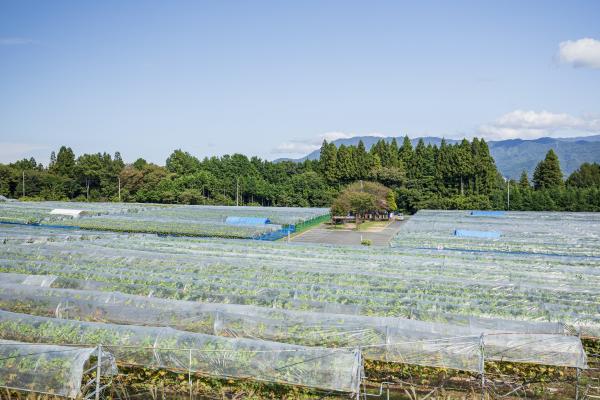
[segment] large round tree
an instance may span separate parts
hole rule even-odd
[[[337,216],[344,217],[350,214],[356,217],[357,223],[359,223],[360,219],[365,219],[366,215],[384,215],[397,209],[394,192],[390,189],[383,185],[375,182],[359,181],[348,186],[334,201],[331,208],[332,215]]]

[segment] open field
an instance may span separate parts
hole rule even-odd
[[[443,390],[450,397],[478,396],[482,389],[486,397],[573,398],[578,375],[582,392],[599,375],[591,369],[600,350],[600,261],[597,256],[600,242],[585,239],[596,234],[598,216],[565,215],[565,223],[576,221],[570,230],[556,230],[558,215],[509,214],[510,223],[501,223],[504,216],[470,217],[465,212],[443,213],[438,224],[428,212],[415,215],[400,229],[392,248],[306,244],[297,240],[322,228],[317,228],[299,235],[290,243],[131,234],[23,225],[0,225],[0,339],[18,342],[12,346],[40,343],[50,346],[69,346],[76,351],[102,348],[109,363],[100,368],[102,383],[109,382],[149,390],[158,384],[156,375],[145,371],[163,371],[170,395],[213,394],[226,383],[227,393],[250,397],[308,398],[357,396],[366,390],[375,392],[380,382],[391,381],[397,396],[406,397],[405,389],[423,393]],[[95,375],[83,372],[96,361],[93,355],[71,364],[79,366],[69,376],[46,381],[45,386],[25,373],[0,375],[0,386],[58,393],[72,393],[74,380],[83,386]],[[470,231],[495,229],[503,234],[498,240],[455,236],[449,226]],[[10,367],[13,372],[26,370],[37,353]],[[418,234],[429,245],[418,245],[407,232]],[[534,234],[524,234],[526,227],[536,220]],[[571,247],[558,245],[568,233]],[[323,229],[323,235],[350,233]],[[481,376],[487,377],[487,385],[481,388]],[[436,246],[443,239],[453,246]],[[115,376],[112,362],[122,371]]]

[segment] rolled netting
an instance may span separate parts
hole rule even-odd
[[[228,304],[204,304],[193,302],[150,298],[113,292],[40,288],[4,283],[0,288],[0,307],[17,311],[65,318],[86,319],[123,324],[167,326],[181,330],[228,337],[244,337],[309,346],[348,347],[361,347],[365,358],[370,359],[473,371],[478,371],[481,354],[479,338],[481,334],[493,334],[490,344],[494,348],[489,357],[493,358],[500,353],[502,361],[528,362],[552,365],[575,366],[583,351],[579,339],[554,333],[559,327],[551,324],[524,322],[521,327],[516,321],[504,327],[502,321],[487,321],[487,329],[482,324],[469,326],[437,323],[389,317],[376,317],[307,312]],[[530,340],[527,346],[514,347],[515,339]],[[501,342],[499,333],[508,333],[512,341]],[[566,351],[561,346],[568,341],[572,346]],[[549,332],[537,335],[526,332]],[[556,353],[565,353],[564,357],[556,357]],[[523,335],[513,335],[519,331]]]
[[[6,340],[0,340],[0,387],[21,391],[56,395],[71,398],[78,398],[81,393],[84,369],[89,366],[92,356],[97,363],[98,348],[87,348],[29,343]],[[110,376],[116,374],[116,365],[111,354],[103,351],[100,372],[102,376]],[[97,372],[97,366],[93,373]]]
[[[150,368],[157,368],[198,373],[221,378],[250,378],[256,380],[344,392],[356,393],[359,389],[362,367],[360,351],[353,349],[332,349],[301,346],[272,342],[238,338],[226,338],[180,331],[166,327],[153,327],[86,322],[43,317],[0,311],[0,337],[22,341],[84,345],[101,345],[113,354],[118,363]]]

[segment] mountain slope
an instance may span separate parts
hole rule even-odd
[[[518,179],[522,171],[526,170],[531,176],[538,162],[543,159],[549,149],[554,149],[560,160],[563,173],[567,176],[580,166],[584,162],[595,162],[600,163],[600,135],[583,137],[567,138],[552,138],[546,137],[533,140],[512,139],[488,142],[489,148],[499,170],[505,176]],[[347,145],[356,145],[362,139],[367,149],[383,138],[370,136],[363,136],[337,140],[333,142],[338,147],[342,144]],[[307,159],[319,159],[319,149],[299,159],[289,160],[301,162]],[[424,142],[439,145],[442,139],[438,137],[423,137]],[[396,137],[397,142],[400,146],[404,137]],[[419,138],[411,139],[413,146],[418,142]],[[447,143],[456,143],[458,140],[447,139]],[[385,141],[391,141],[393,137],[386,137]]]

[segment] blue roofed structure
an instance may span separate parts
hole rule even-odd
[[[454,232],[454,236],[463,237],[486,238],[496,239],[501,237],[501,233],[496,231],[486,231],[472,230],[456,229]]]
[[[475,210],[470,212],[470,216],[491,217],[501,217],[506,215],[505,211],[491,210]]]
[[[225,223],[230,225],[255,226],[270,224],[271,222],[269,218],[259,217],[252,217],[232,216],[228,216],[225,221]]]

